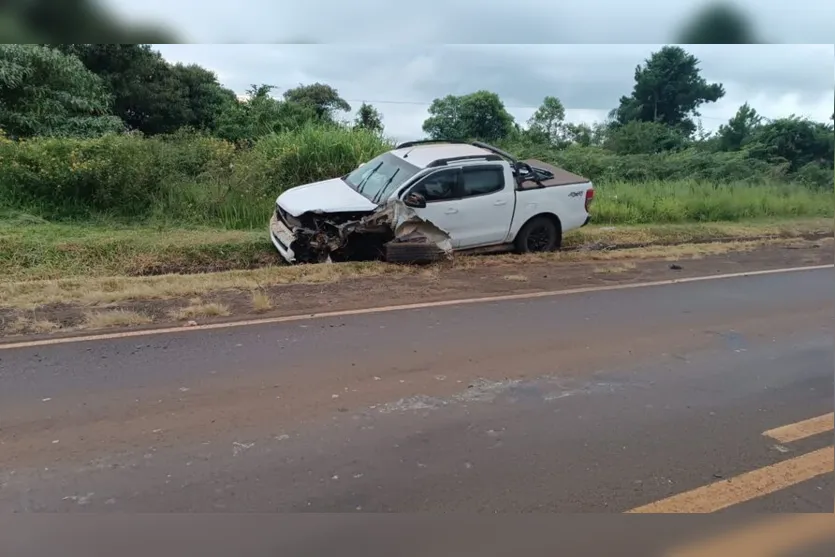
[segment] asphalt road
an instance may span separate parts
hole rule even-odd
[[[624,512],[654,504],[659,512],[833,512],[832,423],[833,395],[832,269],[502,302],[496,302],[26,348],[0,349],[0,513],[34,511],[99,512],[452,512],[511,513]],[[789,425],[777,438],[764,432]]]

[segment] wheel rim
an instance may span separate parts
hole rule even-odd
[[[527,247],[529,251],[544,251],[550,248],[551,240],[551,235],[549,229],[544,226],[540,226],[531,231],[527,238]]]

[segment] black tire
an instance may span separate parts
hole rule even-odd
[[[529,253],[555,251],[560,248],[561,240],[561,232],[559,226],[555,223],[553,219],[543,216],[539,216],[532,219],[526,223],[517,235],[515,242],[516,250],[520,253]]]
[[[390,242],[385,245],[385,260],[390,263],[407,264],[428,264],[441,260],[445,257],[445,253],[435,245],[430,243],[400,242]]]

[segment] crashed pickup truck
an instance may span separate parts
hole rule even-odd
[[[291,188],[278,196],[270,224],[271,241],[287,263],[321,262],[342,260],[383,259],[395,262],[429,261],[451,256],[454,252],[515,250],[519,252],[551,251],[559,248],[564,233],[587,224],[590,219],[589,208],[594,196],[594,187],[588,179],[536,160],[519,161],[506,152],[481,142],[416,141],[404,143],[364,164],[345,176]]]

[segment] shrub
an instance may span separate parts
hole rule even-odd
[[[132,134],[108,135],[94,139],[38,138],[15,142],[0,136],[0,214],[25,214],[49,219],[114,217],[135,222],[150,221],[167,224],[193,223],[235,229],[262,228],[268,219],[276,196],[290,187],[343,175],[392,146],[390,142],[373,131],[330,125],[311,126],[265,136],[250,147],[189,131],[150,138]],[[743,151],[718,153],[695,149],[653,154],[616,155],[599,147],[572,146],[561,149],[521,142],[508,142],[501,146],[523,158],[534,158],[553,163],[593,179],[600,192],[594,210],[596,222],[627,223],[737,220],[751,217],[832,215],[833,209],[833,170],[816,162],[801,167],[797,173],[788,174],[788,164],[772,165]]]
[[[268,135],[260,139],[252,149],[242,154],[238,161],[234,178],[237,182],[250,184],[254,190],[274,196],[289,188],[346,174],[364,162],[391,148],[391,144],[374,132],[361,129],[352,129],[336,126],[306,126],[301,130]]]
[[[198,136],[148,139],[132,134],[107,135],[93,139],[37,138],[15,142],[0,139],[0,198],[14,206],[37,207],[48,217],[82,216],[97,213],[125,216],[145,215],[172,184],[230,165],[235,148],[221,140]]]

